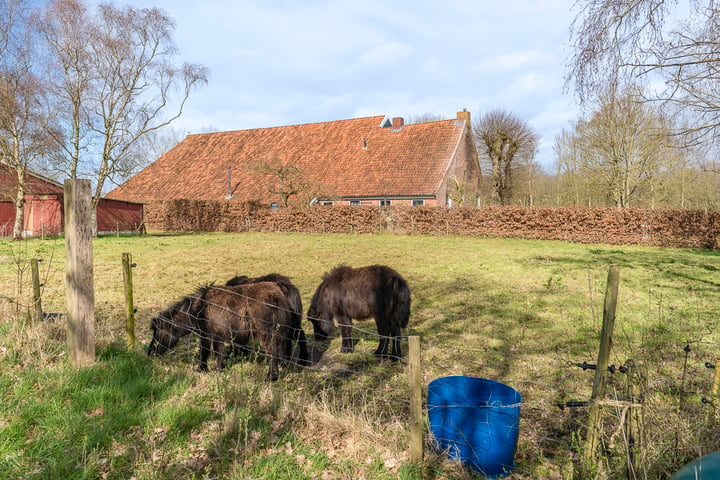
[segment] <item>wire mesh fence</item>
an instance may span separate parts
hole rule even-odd
[[[608,471],[624,471],[627,478],[649,478],[667,465],[678,462],[720,445],[718,426],[718,378],[716,366],[720,343],[701,337],[681,342],[647,342],[638,349],[621,334],[616,339],[607,378],[607,393],[602,400],[601,462]],[[199,290],[180,287],[157,295],[147,294],[136,300],[138,350],[144,353],[153,342],[151,321],[185,298],[198,303],[193,311],[186,311],[184,323],[168,315],[163,317],[169,329],[178,328],[186,333],[162,361],[179,361],[195,367],[203,340],[214,343],[212,354],[229,356],[229,365],[281,362],[281,380],[308,372],[318,377],[362,377],[374,356],[375,345],[388,337],[380,335],[371,319],[350,326],[354,354],[343,357],[339,339],[316,341],[308,317],[286,304],[271,303],[222,286],[227,279],[218,279],[214,288],[227,290],[234,302],[223,304],[198,296]],[[532,476],[537,457],[568,457],[557,461],[561,475],[572,474],[579,461],[597,358],[597,341],[589,341],[586,356],[553,352],[541,355],[506,345],[491,346],[469,342],[454,342],[450,351],[437,347],[433,338],[421,338],[423,385],[439,378],[455,376],[497,380],[521,393],[522,401],[499,405],[491,400],[479,405],[468,401],[472,411],[519,407],[518,445],[513,470],[518,476]],[[126,342],[127,300],[124,289],[125,281],[120,258],[95,263],[94,272],[96,331],[99,345]],[[52,343],[62,346],[65,303],[64,266],[54,258],[43,258],[39,265],[43,319]],[[9,306],[29,322],[34,299],[27,253],[20,253],[4,262],[14,273],[16,290],[5,294]],[[239,315],[233,305],[254,302],[287,316],[298,313],[303,320],[280,333],[276,323],[267,324],[267,318],[246,314],[243,330],[221,324]],[[146,273],[133,279],[143,284],[139,291],[154,292],[163,272]],[[460,436],[469,422],[488,427],[490,420],[464,416],[456,427]],[[269,330],[282,345],[292,345],[272,350],[259,340]],[[305,361],[300,354],[298,328],[307,336],[309,358]],[[640,432],[630,432],[630,421],[636,410],[641,412]],[[437,450],[439,445],[428,424],[427,447]],[[205,313],[211,307],[225,313],[209,319]],[[434,407],[425,396],[425,411],[429,416]],[[408,361],[402,356],[396,368],[400,372]],[[407,353],[407,331],[400,339]],[[468,390],[461,390],[458,397],[470,397]]]

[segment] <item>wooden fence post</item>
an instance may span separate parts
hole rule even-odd
[[[31,259],[31,271],[33,291],[33,313],[32,317],[35,324],[43,320],[43,313],[41,299],[41,289],[39,270],[39,259]]]
[[[126,307],[126,323],[127,345],[128,350],[133,350],[135,345],[135,324],[133,294],[132,269],[135,265],[132,261],[132,255],[129,253],[123,253],[122,257],[124,288]]]
[[[603,321],[601,332],[600,345],[588,415],[587,437],[585,447],[583,451],[583,459],[582,470],[599,468],[598,455],[602,417],[602,407],[599,403],[606,393],[606,377],[608,373],[609,358],[612,346],[612,338],[616,313],[619,282],[619,266],[610,266],[604,302]]]
[[[66,298],[69,359],[74,365],[79,366],[94,363],[95,359],[94,293],[93,276],[93,253],[92,244],[93,234],[91,184],[88,179],[67,179],[64,184],[64,197],[66,269]]]
[[[422,407],[421,366],[420,341],[419,336],[408,336],[409,350],[409,371],[408,369],[410,392],[410,459],[411,463],[418,463],[423,460],[424,426]]]
[[[720,404],[719,406],[720,398],[718,395],[720,388],[720,358],[716,358],[715,362],[713,382],[710,394],[711,394],[710,401],[712,405],[712,422],[716,424],[720,421]]]
[[[627,428],[628,454],[628,479],[635,479],[642,478],[644,439],[644,414],[642,405],[646,379],[645,370],[633,360],[629,359],[625,363],[627,379],[627,387],[628,401],[630,402],[629,409],[626,419]]]

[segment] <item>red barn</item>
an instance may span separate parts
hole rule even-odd
[[[29,171],[26,176],[27,195],[24,210],[23,235],[27,237],[56,236],[63,233],[64,223],[64,188],[60,183]],[[136,232],[143,227],[143,204],[102,198],[98,204],[97,214],[98,234],[121,232],[127,233]],[[12,174],[5,165],[0,165],[0,236],[12,236],[15,219],[15,209],[14,200],[17,188]]]

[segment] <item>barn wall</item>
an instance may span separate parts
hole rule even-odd
[[[2,202],[0,205],[0,237],[12,236],[13,229],[15,217],[15,205],[11,202]]]
[[[30,195],[26,196],[24,219],[24,236],[29,237],[52,236],[62,235],[64,230],[63,194],[54,195]],[[138,232],[143,225],[143,205],[139,204],[105,199],[101,199],[97,210],[98,233],[133,232]],[[12,236],[15,217],[15,208],[13,202],[0,202],[0,237]]]
[[[59,195],[28,195],[26,199],[24,219],[24,231],[25,236],[56,236],[62,233],[63,229],[63,216],[62,197]]]
[[[105,199],[101,199],[98,205],[97,215],[98,233],[131,232],[137,232],[143,227],[143,205],[141,204]]]

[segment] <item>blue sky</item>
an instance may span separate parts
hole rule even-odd
[[[194,92],[174,128],[189,134],[209,130],[232,130],[316,122],[377,115],[411,117],[429,113],[452,119],[464,107],[475,117],[500,107],[527,121],[541,136],[540,150],[536,158],[548,170],[554,162],[552,148],[555,137],[577,117],[579,109],[571,93],[563,92],[565,67],[569,53],[569,29],[574,16],[569,0],[514,0],[494,1],[452,0],[378,0],[237,1],[133,0],[122,2],[140,7],[156,6],[166,11],[177,23],[174,37],[183,61],[202,64],[210,69],[209,84]]]

